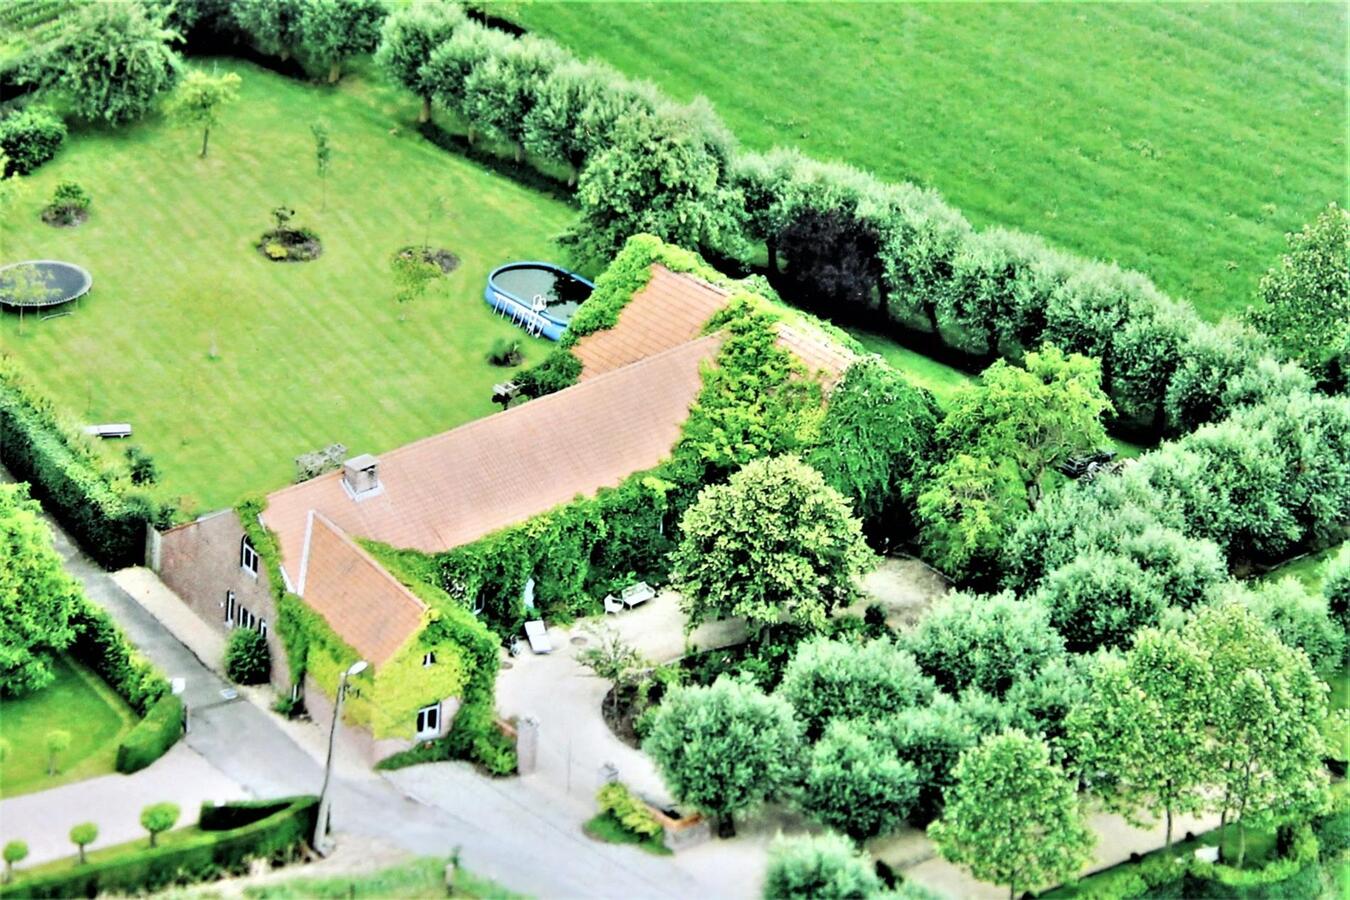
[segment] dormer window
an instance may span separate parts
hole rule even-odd
[[[259,555],[246,535],[241,539],[240,550],[240,564],[241,568],[256,578],[259,572]]]
[[[434,665],[436,661],[434,652],[428,652],[423,655],[422,662],[423,667],[430,667]]]

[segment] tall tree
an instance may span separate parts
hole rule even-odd
[[[221,108],[238,100],[241,78],[236,74],[231,72],[216,74],[194,69],[189,71],[178,85],[170,99],[168,109],[170,116],[186,123],[203,128],[203,138],[199,156],[206,159],[211,129],[218,124]]]
[[[1239,830],[1238,868],[1245,860],[1247,828],[1266,828],[1318,812],[1326,803],[1328,775],[1322,763],[1324,744],[1319,730],[1327,711],[1327,686],[1316,677],[1306,655],[1285,646],[1274,632],[1242,605],[1230,602],[1199,608],[1184,628],[1183,635],[1208,655],[1210,670],[1209,727],[1213,739],[1207,757],[1211,770],[1217,773],[1222,821],[1235,821]]]
[[[681,519],[682,540],[673,557],[674,583],[679,586],[690,630],[707,619],[744,615],[754,633],[767,640],[768,628],[786,617],[814,631],[823,630],[833,609],[848,605],[859,595],[856,580],[874,560],[847,500],[826,484],[822,476],[794,456],[754,460],[732,475],[726,484],[707,486]]]
[[[1124,657],[1100,655],[1092,667],[1087,701],[1071,712],[1067,720],[1068,740],[1077,763],[1091,778],[1091,789],[1104,800],[1106,807],[1139,824],[1138,813],[1161,814],[1166,822],[1165,847],[1171,848],[1175,815],[1202,811],[1208,803],[1209,774],[1205,753],[1210,738],[1206,716],[1211,685],[1208,655],[1176,632],[1143,631]]]
[[[424,123],[430,120],[433,85],[423,69],[435,48],[449,39],[457,26],[466,21],[463,9],[459,4],[440,0],[415,0],[395,7],[384,21],[375,62],[394,80],[421,99],[418,121]]]
[[[380,37],[380,30],[387,12],[383,0],[302,0],[297,27],[300,49],[310,63],[327,70],[327,82],[336,83],[340,77],[342,64],[350,57],[375,50]]]
[[[1329,612],[1350,640],[1350,544],[1345,544],[1340,550],[1326,565],[1322,586],[1322,591],[1327,601]]]
[[[238,29],[246,35],[255,48],[263,53],[288,60],[298,41],[298,19],[301,12],[300,4],[294,0],[232,0],[229,4],[229,15]]]
[[[64,649],[76,637],[69,618],[80,597],[77,583],[63,570],[61,558],[54,549],[51,531],[42,519],[39,505],[28,498],[26,484],[0,484],[0,696],[20,696],[46,686],[55,678],[50,667],[53,654]]]
[[[801,753],[801,734],[790,707],[783,699],[767,696],[749,684],[721,678],[710,687],[689,687],[672,690],[653,714],[652,729],[642,745],[678,801],[717,819],[722,836],[734,835],[734,816],[779,791],[798,775]]]
[[[159,96],[175,86],[182,61],[170,45],[181,38],[138,2],[121,3],[92,3],[81,6],[69,25],[64,26],[60,40],[51,54],[48,81],[67,98],[73,112],[81,118],[113,125],[125,124],[149,112]]]
[[[1260,303],[1249,311],[1249,318],[1256,326],[1273,338],[1288,358],[1296,359],[1325,374],[1330,359],[1350,343],[1350,212],[1332,203],[1300,231],[1286,235],[1289,249],[1262,279],[1258,293]]]
[[[927,829],[944,859],[968,867],[978,880],[1008,886],[1010,900],[1020,891],[1057,883],[1074,875],[1089,858],[1094,838],[1086,826],[1073,785],[1051,760],[1048,746],[1020,731],[1014,730],[986,738],[979,746],[963,755],[953,774],[955,779],[942,817]]]

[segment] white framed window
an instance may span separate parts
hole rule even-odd
[[[436,661],[434,652],[428,652],[423,655],[422,662],[423,667],[430,667],[434,665]]]
[[[259,570],[259,557],[257,552],[246,535],[241,539],[240,550],[240,564],[242,569],[249,573],[252,577],[257,577]]]
[[[234,624],[237,611],[237,604],[235,592],[227,590],[225,604],[225,622],[228,626]]]
[[[440,704],[433,704],[417,711],[417,735],[422,736],[434,735],[439,736],[440,728]]]

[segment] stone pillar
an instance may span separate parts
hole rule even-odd
[[[161,570],[161,538],[160,534],[153,525],[147,524],[147,528],[145,560],[146,567],[158,574]]]
[[[534,715],[525,715],[517,723],[516,749],[518,774],[522,776],[532,774],[537,768],[537,764],[540,724],[539,720]]]

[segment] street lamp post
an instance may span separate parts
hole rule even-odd
[[[327,831],[330,803],[328,792],[331,776],[335,736],[337,724],[340,719],[342,704],[345,697],[348,678],[360,674],[369,666],[365,660],[358,660],[342,673],[336,696],[329,736],[323,784],[321,789],[318,813],[313,845],[316,852],[325,856],[331,851],[327,836]]]

